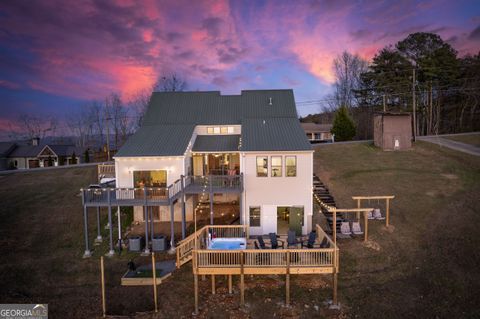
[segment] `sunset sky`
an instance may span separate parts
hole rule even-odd
[[[159,75],[175,72],[187,78],[188,90],[219,90],[226,94],[237,94],[244,89],[293,88],[297,102],[320,99],[330,92],[333,80],[332,59],[344,49],[370,60],[377,50],[389,44],[394,44],[414,31],[435,32],[455,48],[460,56],[480,51],[480,1],[233,1],[129,1],[3,0],[0,4],[0,130],[6,131],[16,127],[15,120],[19,114],[54,115],[61,118],[93,99],[102,99],[111,92],[119,92],[124,99],[139,90],[151,87]],[[298,107],[301,115],[317,112],[320,107],[313,105]]]

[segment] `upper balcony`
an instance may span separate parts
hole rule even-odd
[[[87,206],[153,206],[170,205],[184,194],[219,193],[241,193],[243,190],[243,174],[238,175],[216,175],[194,176],[183,176],[168,187],[159,187],[127,188],[123,187],[117,188],[89,188],[81,189],[82,199],[83,204]]]

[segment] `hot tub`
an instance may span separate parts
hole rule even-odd
[[[208,249],[219,250],[235,250],[246,249],[246,239],[244,238],[215,238],[210,241],[210,242],[208,246]]]

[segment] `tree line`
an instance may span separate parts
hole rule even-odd
[[[69,135],[74,138],[77,146],[88,147],[92,149],[102,147],[108,143],[112,149],[118,150],[132,133],[136,131],[141,124],[152,93],[152,91],[184,91],[187,87],[187,83],[184,77],[174,73],[159,77],[152,87],[134,93],[126,100],[120,94],[115,92],[108,94],[105,98],[90,101],[82,105],[78,111],[72,112],[62,120],[55,116],[43,117],[34,115],[22,114],[18,117],[19,131],[12,130],[12,139],[31,139],[35,137],[43,138],[48,136]]]
[[[306,116],[302,121],[325,123],[331,123],[338,109],[344,107],[355,124],[357,139],[371,139],[373,134],[373,114],[377,112],[415,112],[415,130],[417,135],[426,135],[475,131],[480,130],[480,53],[459,57],[457,51],[437,34],[429,33],[413,33],[394,45],[390,45],[377,52],[370,63],[355,54],[344,52],[334,60],[334,72],[336,80],[333,86],[333,92],[326,99],[317,101],[321,106],[320,113]]]

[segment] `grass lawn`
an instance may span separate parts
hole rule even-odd
[[[472,145],[479,147],[480,147],[480,133],[473,133],[471,134],[466,135],[448,136],[444,136],[443,138],[449,139],[455,141]]]
[[[330,145],[317,147],[315,154],[315,171],[330,188],[340,207],[353,207],[352,195],[394,194],[398,197],[392,202],[391,222],[395,228],[393,232],[386,231],[378,221],[370,224],[370,238],[380,246],[378,250],[365,247],[360,240],[341,241],[341,271],[339,281],[339,299],[343,306],[340,314],[327,309],[323,302],[331,297],[330,278],[326,276],[291,276],[291,308],[284,307],[284,278],[280,276],[246,277],[246,309],[239,309],[238,279],[234,278],[234,295],[227,295],[227,280],[222,276],[217,276],[217,295],[210,295],[210,280],[200,281],[200,318],[284,318],[355,317],[366,318],[425,317],[478,317],[480,282],[479,225],[480,164],[477,158],[419,141],[414,150],[402,152],[383,152],[367,144]],[[48,303],[51,318],[93,318],[101,314],[99,256],[108,251],[107,243],[94,247],[93,258],[83,260],[83,218],[79,188],[95,180],[96,168],[71,168],[0,176],[0,218],[0,253],[2,260],[0,267],[0,299],[2,303]],[[139,318],[190,318],[193,310],[193,279],[190,263],[176,271],[159,286],[160,313],[156,316],[144,313],[153,309],[152,287],[121,287],[120,280],[131,257],[139,265],[149,263],[151,259],[124,252],[121,256],[106,258],[107,310],[110,314],[135,316]],[[90,215],[90,239],[96,234],[94,209]],[[174,257],[165,254],[158,257],[157,261]],[[103,210],[101,219],[106,222],[106,214]],[[105,237],[109,231],[103,229]]]
[[[480,290],[480,249],[479,229],[480,225],[480,158],[422,142],[417,142],[413,150],[398,152],[383,152],[370,144],[329,145],[316,148],[314,170],[329,187],[339,207],[355,207],[352,195],[396,195],[392,202],[391,223],[395,229],[391,233],[385,229],[380,221],[368,223],[370,239],[379,245],[378,250],[365,247],[360,240],[344,240],[340,242],[341,256],[341,269],[339,289],[340,298],[348,307],[349,317],[374,318],[468,318],[480,316],[480,296],[472,292]],[[369,206],[377,206],[374,201]]]

